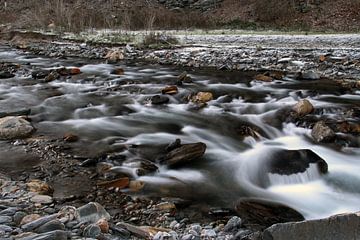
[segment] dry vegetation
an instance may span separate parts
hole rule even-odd
[[[132,30],[145,29],[149,30],[158,29],[220,28],[225,27],[258,29],[263,28],[277,28],[295,30],[315,30],[356,31],[360,30],[360,0],[266,0],[224,0],[218,9],[206,12],[193,11],[186,9],[169,10],[155,0],[95,0],[90,2],[83,0],[8,0],[6,9],[4,4],[5,0],[0,0],[0,23],[11,23],[17,27],[41,29],[53,29],[60,32],[65,31],[77,32],[92,28],[119,28]]]

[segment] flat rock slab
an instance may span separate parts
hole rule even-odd
[[[276,224],[266,229],[263,234],[263,240],[312,240],[316,239],[327,240],[341,239],[342,240],[350,240],[359,239],[360,233],[360,217],[356,214],[348,214],[344,215],[339,215],[333,216],[329,218],[317,220],[311,220],[307,221],[290,223]]]
[[[9,140],[14,139],[23,138],[27,137],[31,135],[31,133],[35,131],[35,129],[30,122],[21,117],[11,116],[7,116],[9,117],[0,118],[0,140]]]

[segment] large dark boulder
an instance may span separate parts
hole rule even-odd
[[[281,203],[274,202],[268,201],[261,199],[242,199],[236,204],[235,209],[238,215],[244,220],[246,224],[257,224],[264,228],[265,228],[277,223],[281,223],[299,221],[305,220],[302,214],[291,208]]]
[[[346,240],[354,240],[360,238],[360,217],[356,214],[345,214],[343,215],[338,215],[330,217],[325,219],[315,220],[311,220],[299,222],[276,224],[266,229],[263,233],[262,240],[312,240],[316,239],[327,240],[333,240],[337,239]]]

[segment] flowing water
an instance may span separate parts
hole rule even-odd
[[[176,169],[170,169],[160,164],[157,173],[137,178],[145,182],[143,194],[179,197],[208,202],[218,206],[231,207],[236,200],[243,197],[255,197],[282,202],[301,212],[307,218],[318,218],[337,213],[360,210],[360,160],[359,137],[353,139],[353,144],[341,148],[330,145],[315,144],[311,139],[311,130],[278,120],[277,110],[292,106],[303,97],[309,99],[317,109],[315,118],[322,114],[334,119],[341,118],[341,113],[353,107],[359,107],[360,92],[344,93],[328,80],[320,81],[302,82],[287,78],[269,83],[252,81],[248,73],[199,70],[190,73],[193,82],[179,87],[179,94],[170,96],[170,102],[165,105],[152,105],[149,100],[154,94],[159,94],[164,86],[174,83],[182,70],[170,67],[138,65],[112,65],[81,59],[53,59],[22,54],[5,47],[0,47],[0,61],[18,63],[29,69],[48,69],[64,66],[68,67],[75,66],[80,67],[82,74],[47,83],[32,79],[26,71],[12,79],[0,80],[0,108],[2,112],[28,108],[32,109],[31,117],[37,129],[37,133],[59,138],[69,131],[81,137],[80,141],[72,145],[81,154],[85,154],[89,157],[108,152],[123,154],[128,159],[142,157],[153,161],[157,159],[157,146],[165,146],[179,137],[183,143],[203,142],[208,146],[204,157],[198,161]],[[310,164],[305,172],[286,175],[264,171],[274,154],[282,150],[310,149],[327,162],[329,169],[328,174],[322,175],[314,164]],[[12,157],[16,163],[23,159],[24,164],[36,164],[32,158],[21,152],[17,152],[7,142],[0,142],[0,162],[2,167],[17,167],[10,164]],[[193,108],[184,100],[188,94],[207,90],[214,94],[214,98],[205,108],[199,109]],[[242,136],[239,131],[243,125],[256,127],[259,136]],[[111,74],[112,70],[118,66],[125,70],[125,74],[120,76]],[[124,168],[130,167],[123,163]]]

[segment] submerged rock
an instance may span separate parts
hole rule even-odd
[[[360,235],[360,217],[356,214],[345,214],[333,216],[325,219],[303,221],[301,222],[288,223],[276,224],[266,229],[263,233],[262,240],[286,240],[290,239],[297,240],[311,240],[315,239],[328,240],[338,239],[345,240],[349,240],[358,239]]]
[[[264,227],[268,227],[274,224],[279,223],[299,221],[303,221],[304,217],[300,213],[293,209],[287,206],[280,203],[267,201],[260,199],[241,199],[237,204],[235,208],[236,211],[239,215],[243,219],[248,223],[253,224],[258,224]]]
[[[0,72],[0,79],[4,79],[13,78],[15,75],[9,72],[5,72],[4,71]]]
[[[202,157],[206,150],[206,144],[199,142],[200,143],[186,144],[185,144],[180,147],[176,148],[168,153],[162,161],[164,163],[170,167],[173,167],[185,164],[200,158]]]
[[[316,142],[330,142],[335,139],[335,133],[330,127],[326,125],[324,121],[318,121],[314,126],[311,133],[312,136]]]
[[[35,130],[31,123],[26,120],[22,117],[16,117],[10,116],[8,117],[0,118],[0,139],[7,140],[15,139],[20,138],[24,138],[30,136]]]

